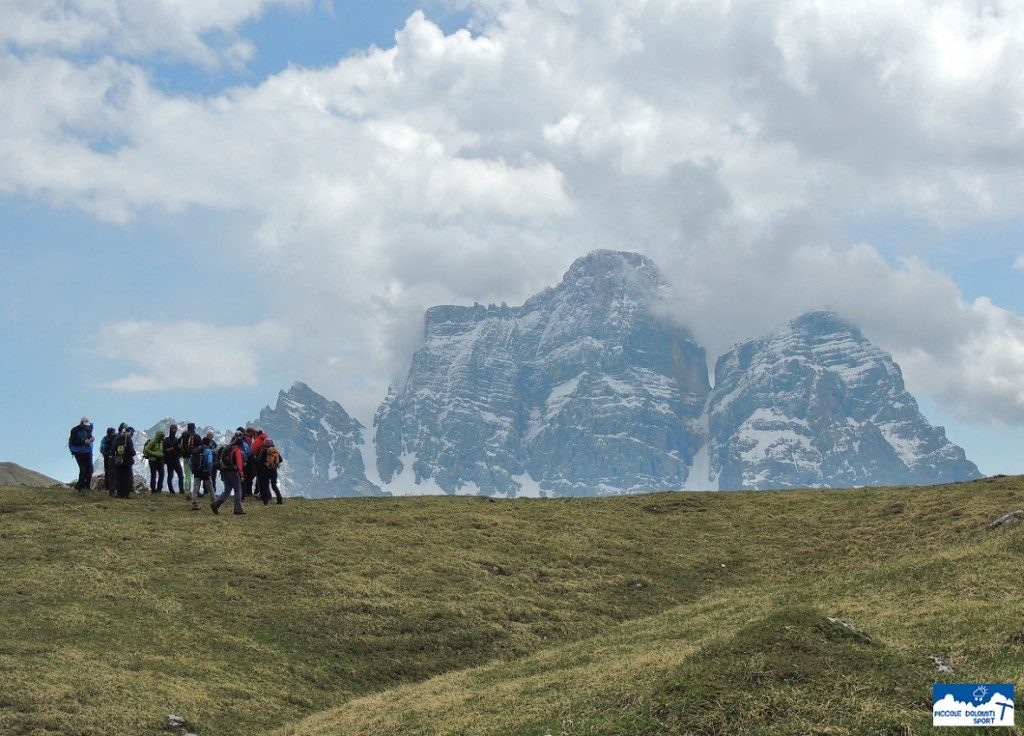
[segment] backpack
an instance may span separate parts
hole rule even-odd
[[[274,470],[278,468],[282,460],[281,454],[276,446],[269,446],[264,451],[265,457],[264,464],[267,469]]]
[[[232,445],[224,445],[216,450],[215,457],[215,464],[218,470],[222,472],[227,471],[233,471],[237,472],[237,468],[232,457],[234,448]]]
[[[114,453],[114,459],[115,465],[123,465],[126,461],[127,436],[122,436],[118,438],[116,447]]]
[[[68,447],[85,445],[85,441],[88,437],[88,430],[80,424],[71,428],[69,435]]]
[[[211,468],[205,466],[205,448],[201,443],[191,451],[189,462],[191,472],[195,475],[203,475],[208,474]]]
[[[186,431],[186,432],[181,438],[181,448],[184,455],[190,456],[194,449],[195,448],[198,437],[195,433],[191,433]]]

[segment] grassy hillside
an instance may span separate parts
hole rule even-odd
[[[23,467],[13,462],[0,462],[0,487],[7,486],[25,486],[46,487],[59,482],[43,474]]]
[[[986,531],[989,520],[1024,505],[1020,477],[933,488],[816,492],[654,495],[621,499],[493,502],[469,497],[293,501],[282,507],[250,505],[248,516],[193,514],[177,496],[114,501],[103,494],[0,488],[0,734],[160,734],[168,713],[182,714],[200,736],[234,734],[308,735],[329,734],[916,734],[930,731],[930,685],[937,679],[1024,682],[1023,528]],[[927,654],[948,658],[957,674],[939,675]]]

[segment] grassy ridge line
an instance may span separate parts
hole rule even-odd
[[[1019,581],[1020,532],[986,534],[984,523],[1021,503],[1020,478],[939,488],[752,494],[677,494],[592,501],[500,502],[444,498],[303,502],[254,510],[245,520],[190,514],[176,497],[117,502],[92,494],[84,501],[67,493],[0,489],[0,610],[11,636],[0,639],[0,733],[67,734],[157,734],[168,712],[182,712],[201,735],[264,733],[291,724],[292,733],[358,733],[370,711],[392,724],[403,702],[405,733],[459,733],[468,706],[453,707],[448,717],[415,707],[417,681],[458,703],[460,694],[445,691],[446,678],[470,678],[475,729],[502,734],[510,711],[487,692],[507,692],[524,728],[604,719],[612,730],[570,730],[566,733],[622,733],[621,714],[660,726],[624,732],[671,733],[663,715],[621,705],[675,699],[680,691],[665,684],[687,679],[678,669],[704,661],[705,681],[744,655],[744,627],[789,627],[811,639],[795,643],[805,649],[817,642],[814,604],[865,625],[884,643],[883,652],[916,666],[922,647],[945,647],[957,666],[1020,676],[1021,652],[997,645],[1021,620]],[[704,614],[727,653],[704,652],[705,637],[681,624]],[[992,590],[960,595],[971,577],[985,580],[983,563],[999,573]],[[574,678],[564,645],[590,638],[575,649],[584,669]],[[516,678],[528,670],[548,679],[543,687]],[[750,693],[773,693],[770,673]],[[936,574],[950,563],[957,574],[942,583]],[[602,712],[610,692],[621,707]],[[389,695],[369,702],[360,698],[382,690]],[[627,653],[647,649],[637,666]]]

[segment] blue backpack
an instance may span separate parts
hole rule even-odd
[[[212,463],[207,462],[206,450],[208,449],[205,445],[201,444],[192,450],[189,461],[191,472],[195,475],[207,475],[212,469]]]

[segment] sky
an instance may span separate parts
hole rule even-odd
[[[895,357],[924,412],[987,473],[1024,472],[1024,4],[1002,0],[821,3],[815,0],[463,0],[354,2],[350,0],[0,0],[0,307],[4,389],[0,419],[0,456],[64,479],[75,472],[64,446],[67,430],[85,413],[101,428],[125,421],[142,428],[170,415],[226,427],[251,419],[295,380],[304,380],[368,425],[389,384],[400,382],[421,333],[423,309],[438,303],[517,302],[558,281],[573,259],[597,248],[636,250],[655,258],[674,287],[671,317],[688,326],[713,359],[736,341],[763,334],[809,308],[832,307]]]

